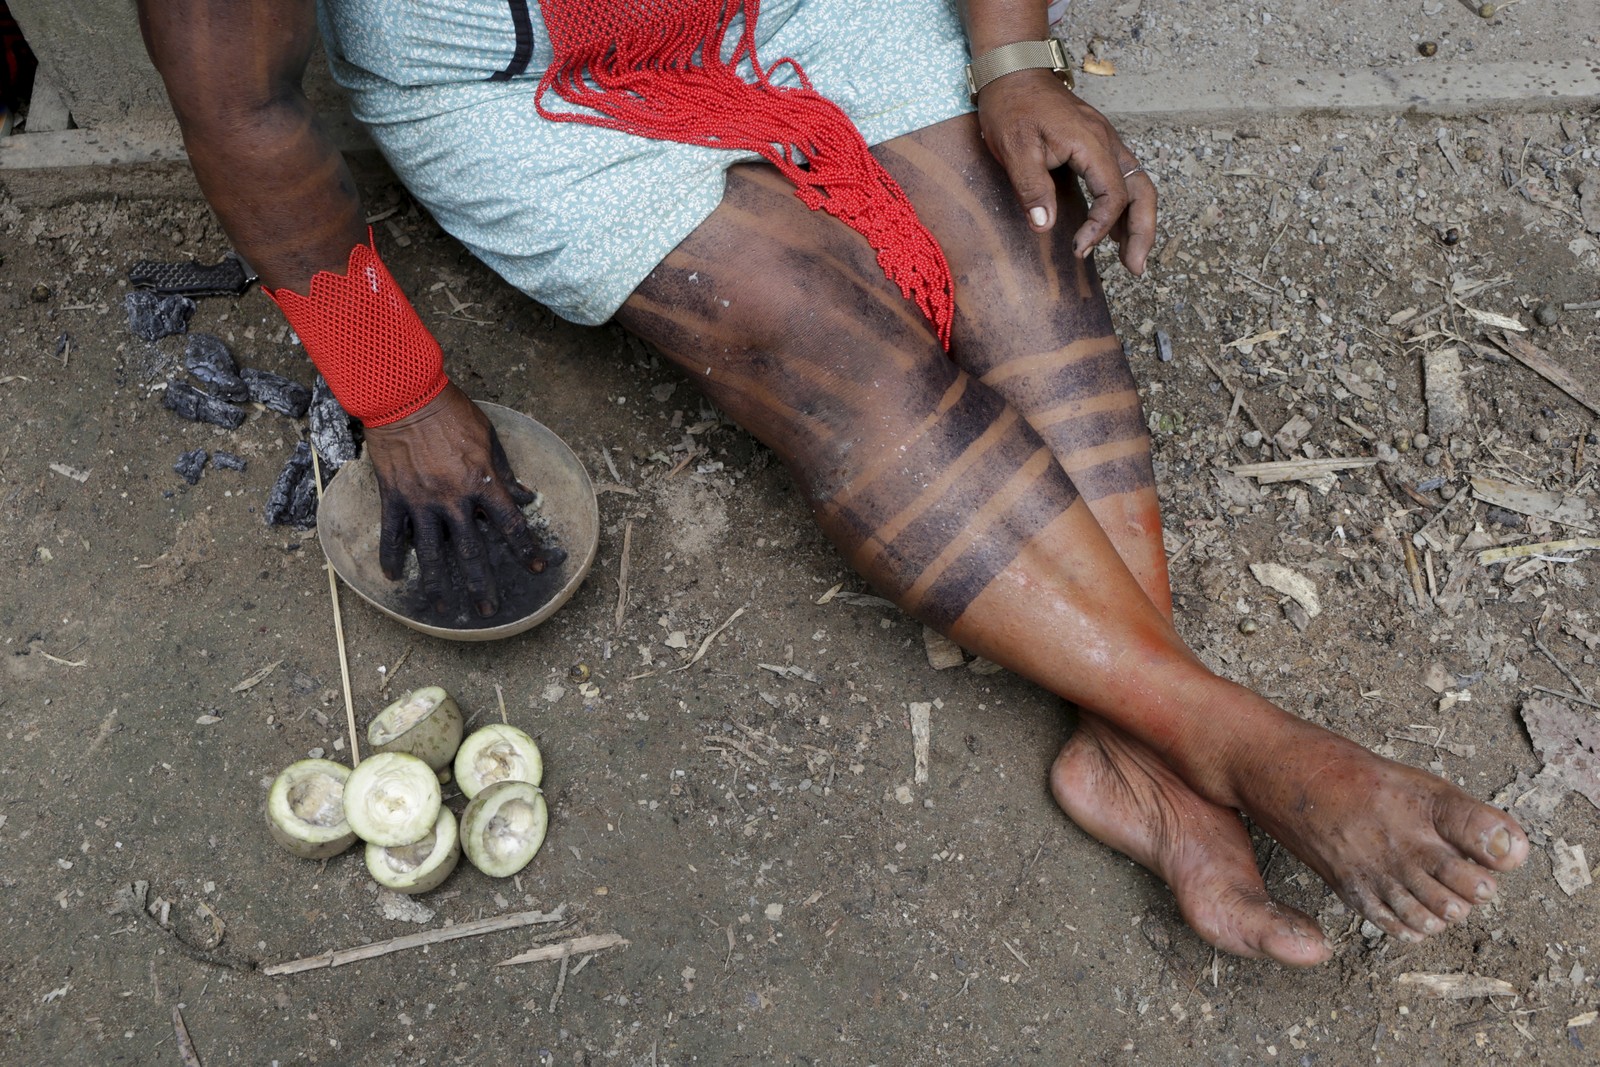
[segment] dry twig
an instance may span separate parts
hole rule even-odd
[[[277,976],[317,969],[336,967],[418,947],[531,925],[561,922],[565,917],[565,904],[550,912],[526,911],[458,924],[350,948],[337,950],[261,968],[262,973],[269,976]]]

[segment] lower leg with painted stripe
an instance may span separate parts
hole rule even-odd
[[[1433,933],[1494,891],[1493,871],[1514,868],[1526,855],[1526,838],[1506,816],[1431,776],[1391,762],[1292,716],[1204,669],[1142,590],[1045,442],[1016,408],[945,358],[917,312],[888,287],[864,243],[840,226],[804,211],[777,177],[759,166],[732,170],[723,205],[642,284],[618,316],[623,325],[656,344],[728,413],[777,452],[793,471],[823,528],[860,573],[904,608],[966,646],[1098,714],[1136,739],[1191,788],[1214,804],[1245,811],[1373,921],[1404,938]]]

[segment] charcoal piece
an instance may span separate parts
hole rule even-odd
[[[319,374],[314,383],[309,411],[310,435],[312,444],[320,456],[323,469],[330,474],[357,457],[360,452],[352,431],[352,420]]]
[[[183,296],[160,296],[144,290],[133,290],[126,295],[125,303],[130,331],[147,341],[153,342],[171,334],[181,334],[187,331],[189,320],[196,307],[193,301]]]
[[[212,464],[215,468],[239,472],[244,472],[247,467],[247,460],[233,453],[219,450],[212,455]]]
[[[237,364],[224,342],[211,334],[195,333],[188,336],[185,352],[185,365],[188,371],[208,386],[212,395],[231,402],[241,402],[249,399],[249,391],[239,372]]]
[[[311,473],[312,461],[309,446],[303,441],[297,444],[293,454],[281,471],[270,492],[265,507],[266,521],[272,525],[311,526],[315,521],[315,482]],[[310,503],[307,507],[303,486],[310,490]]]
[[[318,499],[316,491],[316,481],[314,473],[308,472],[295,487],[289,511],[289,522],[293,525],[304,528],[316,526]]]
[[[208,460],[208,455],[205,449],[196,449],[181,454],[172,469],[191,485],[197,484],[201,477],[202,472]]]
[[[241,295],[252,279],[241,260],[231,253],[218,264],[207,266],[194,261],[178,262],[138,261],[129,269],[129,280],[134,286],[164,295],[181,294],[186,296]]]
[[[249,393],[249,399],[290,417],[298,418],[306,414],[310,401],[310,391],[301,384],[271,372],[246,367],[240,375]]]
[[[189,420],[210,423],[229,429],[237,429],[245,420],[245,411],[241,408],[210,396],[191,385],[176,379],[168,381],[163,398],[164,406]]]

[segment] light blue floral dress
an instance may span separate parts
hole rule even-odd
[[[569,320],[592,325],[608,320],[650,271],[709,215],[721,200],[728,166],[758,158],[746,153],[659,141],[586,125],[545,121],[534,108],[534,91],[552,53],[535,0],[320,0],[320,20],[335,79],[349,91],[353,115],[366,126],[396,173],[441,225],[507,281]],[[963,76],[968,51],[952,0],[764,0],[757,22],[758,57],[768,67],[783,56],[798,60],[815,87],[850,115],[869,143],[876,144],[972,110]],[[545,100],[552,111],[569,108],[552,93]],[[787,67],[775,81],[795,84]]]

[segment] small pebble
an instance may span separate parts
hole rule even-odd
[[[1539,426],[1533,429],[1532,434],[1533,440],[1540,443],[1544,443],[1549,441],[1551,437],[1551,432],[1547,427]]]
[[[1447,246],[1454,246],[1459,243],[1461,235],[1458,227],[1449,227],[1444,232],[1441,237],[1442,242]]]
[[[1482,3],[1477,9],[1477,13],[1481,19],[1492,19],[1497,13],[1497,8],[1495,4],[1491,3]]]
[[[1555,305],[1550,303],[1545,303],[1538,306],[1534,315],[1535,320],[1540,326],[1549,327],[1556,325],[1560,317],[1559,312]]]
[[[1438,51],[1438,46],[1436,42],[1430,41],[1422,41],[1417,46],[1417,50],[1418,54],[1426,58],[1430,58],[1436,55]]]
[[[1419,432],[1413,435],[1412,442],[1413,446],[1419,451],[1427,449],[1431,443],[1431,439],[1427,433]]]
[[[1412,439],[1403,435],[1396,438],[1394,442],[1394,449],[1398,452],[1406,452],[1410,451],[1412,444]]]
[[[1248,635],[1256,633],[1259,628],[1258,624],[1252,619],[1247,618],[1240,621],[1238,625],[1238,629],[1241,634]]]
[[[36,303],[42,303],[50,299],[52,295],[52,290],[47,286],[43,284],[37,284],[32,289],[30,293],[31,300]]]
[[[1483,148],[1478,143],[1470,143],[1465,148],[1463,152],[1464,157],[1470,162],[1481,162],[1484,158],[1485,154]]]
[[[1458,490],[1454,485],[1446,484],[1440,488],[1440,494],[1443,499],[1447,501],[1453,500],[1458,495]]]
[[[1264,438],[1262,432],[1258,430],[1250,430],[1242,435],[1241,440],[1246,447],[1255,448],[1260,446]]]
[[[1430,467],[1437,467],[1442,463],[1444,452],[1440,449],[1429,449],[1424,456],[1424,463]]]

